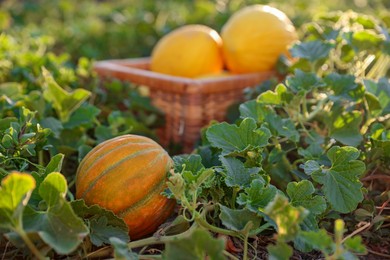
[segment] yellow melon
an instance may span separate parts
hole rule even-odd
[[[195,24],[185,25],[174,30],[164,36],[160,39],[152,50],[150,68],[152,71],[170,75],[193,78],[198,76],[222,72],[223,67],[222,50],[222,41],[218,32],[208,26]]]
[[[288,53],[288,46],[298,39],[295,28],[285,13],[275,8],[265,5],[252,5],[242,8],[233,14],[224,25],[221,31],[221,37],[223,41],[223,54],[228,70],[234,73],[245,73],[265,71],[273,69],[280,55]]]

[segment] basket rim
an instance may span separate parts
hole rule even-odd
[[[201,93],[209,93],[225,91],[236,89],[244,89],[252,84],[259,83],[272,77],[277,75],[276,70],[271,70],[267,71],[241,74],[231,74],[218,77],[194,78],[189,78],[158,73],[145,68],[149,67],[150,61],[150,57],[142,57],[138,58],[112,59],[95,61],[92,68],[99,74],[103,76],[111,76],[131,81],[138,84],[147,85],[152,88],[157,88],[172,92]],[[166,87],[161,85],[170,85]]]

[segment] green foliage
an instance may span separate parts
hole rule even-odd
[[[138,258],[137,254],[131,252],[128,247],[127,243],[126,243],[122,240],[116,237],[111,237],[109,240],[114,249],[114,255],[115,259],[122,260],[137,260]]]
[[[65,177],[59,173],[53,172],[44,179],[39,188],[39,192],[46,206],[46,210],[36,210],[27,205],[30,198],[31,193],[35,187],[35,181],[31,175],[24,173],[12,173],[3,179],[1,190],[2,194],[0,202],[1,208],[2,227],[12,232],[6,235],[13,241],[18,241],[16,236],[20,237],[36,257],[42,259],[42,254],[37,248],[34,241],[36,236],[60,254],[68,254],[75,250],[82,241],[84,237],[88,235],[88,229],[84,224],[82,220],[76,216],[69,204],[65,199],[67,188]]]
[[[255,129],[257,128],[256,122],[250,118],[249,118],[242,121],[239,127],[225,123],[217,124],[219,125],[212,126],[208,129],[206,134],[209,141],[213,146],[222,149],[222,154],[229,154],[234,152],[239,153],[243,153],[246,149],[251,149],[250,146],[258,147],[266,146],[269,138],[271,134],[268,129],[264,127],[259,129]]]
[[[363,200],[363,195],[361,189],[362,185],[358,178],[365,172],[365,164],[361,161],[356,160],[359,156],[359,152],[356,148],[350,147],[343,147],[341,148],[336,146],[328,150],[327,156],[331,162],[331,167],[328,169],[322,169],[312,172],[311,175],[315,181],[324,184],[322,188],[325,196],[330,203],[332,208],[342,213],[346,213],[350,212],[356,208],[358,203]]]
[[[67,192],[67,184],[63,175],[55,172],[48,175],[41,184],[39,188],[39,193],[46,205],[46,210],[35,210],[31,208],[27,208],[24,215],[23,228],[31,235],[36,234],[47,244],[55,250],[59,254],[68,254],[72,252],[80,245],[84,238],[89,232],[82,219],[78,218],[72,209],[69,202],[64,199]]]
[[[210,234],[204,230],[198,229],[193,231],[190,237],[179,240],[174,241],[167,243],[165,252],[164,257],[168,259],[186,259],[190,260],[203,259],[207,256],[211,259],[219,260],[225,259],[222,252],[223,252],[224,246],[223,240],[219,239],[212,238]]]
[[[219,30],[230,14],[243,5],[259,1],[163,1],[115,1],[21,1],[7,0],[0,14],[0,105],[0,233],[15,246],[17,256],[32,254],[36,258],[64,258],[114,257],[118,259],[148,258],[147,253],[157,254],[162,249],[161,256],[168,259],[187,259],[238,257],[245,259],[256,255],[250,245],[256,235],[266,236],[273,241],[266,246],[270,259],[289,259],[296,250],[307,252],[318,249],[326,259],[355,259],[357,254],[367,253],[364,245],[379,238],[367,229],[361,236],[352,236],[354,227],[362,220],[372,222],[368,226],[384,237],[389,234],[380,228],[387,219],[377,205],[388,200],[379,182],[365,185],[363,176],[374,179],[389,174],[390,142],[389,23],[388,16],[380,15],[383,20],[351,11],[318,13],[308,21],[306,14],[321,1],[271,2],[287,12],[299,29],[300,39],[291,49],[291,60],[281,56],[278,69],[286,76],[251,91],[250,98],[239,106],[239,118],[233,123],[214,123],[205,129],[202,139],[192,154],[173,156],[174,165],[164,194],[177,201],[179,205],[176,219],[163,225],[154,236],[129,242],[128,229],[124,221],[111,212],[96,205],[88,206],[81,200],[74,200],[74,176],[79,162],[95,145],[118,135],[136,133],[155,138],[154,129],[162,124],[161,113],[138,88],[130,83],[111,80],[99,85],[90,58],[116,58],[148,56],[157,39],[167,32],[185,23],[204,23]],[[239,242],[243,252],[231,251],[222,239],[214,235]],[[385,2],[375,1],[378,10],[384,10]],[[341,9],[345,1],[335,1],[335,6]],[[163,243],[158,249],[148,247]],[[330,229],[335,218],[335,229]],[[5,252],[4,257],[14,257]]]
[[[33,189],[35,188],[35,181],[31,176],[26,174],[14,173],[13,175],[6,178],[2,180],[0,193],[1,195],[0,207],[1,211],[1,220],[0,224],[2,228],[12,229],[13,228],[22,228],[22,224],[21,222],[23,214],[24,208],[26,205]]]
[[[333,241],[332,237],[323,229],[319,230],[318,232],[306,231],[301,231],[300,237],[312,245],[316,249],[321,251],[324,255],[326,259],[359,259],[353,253],[366,254],[366,249],[363,244],[360,236],[351,237],[347,237],[343,239],[344,233],[344,226],[345,224],[343,220],[337,219],[334,225],[334,230],[335,236]]]
[[[128,228],[123,219],[118,217],[112,212],[101,207],[97,205],[87,206],[83,200],[75,200],[71,202],[72,208],[77,215],[85,221],[88,225],[90,232],[90,237],[91,243],[96,246],[100,246],[104,244],[111,244],[110,240],[113,236],[114,238],[119,239],[125,243],[129,241]]]
[[[248,224],[252,225],[250,229],[257,229],[259,228],[261,223],[261,219],[254,213],[250,212],[246,209],[231,209],[222,205],[220,205],[221,209],[221,212],[219,217],[221,220],[223,225],[227,228],[231,230],[238,231],[242,231],[246,229]]]
[[[327,222],[342,214],[351,214],[363,202],[365,189],[360,179],[365,173],[378,170],[388,172],[386,166],[388,135],[387,115],[383,113],[387,108],[390,97],[387,93],[388,80],[384,77],[388,69],[377,69],[388,57],[382,50],[386,33],[374,26],[368,34],[361,27],[356,25],[359,14],[348,12],[331,14],[307,25],[306,37],[291,48],[292,55],[298,58],[288,65],[289,73],[284,81],[259,94],[256,99],[249,100],[239,106],[240,118],[234,123],[214,123],[204,130],[202,142],[196,150],[201,158],[197,160],[199,166],[202,162],[215,162],[207,167],[215,173],[207,182],[213,191],[202,189],[187,196],[184,187],[180,196],[173,195],[183,207],[191,210],[182,212],[190,215],[189,220],[214,232],[236,237],[243,240],[245,256],[248,252],[246,247],[249,234],[258,234],[273,229],[276,234],[276,244],[267,247],[270,257],[274,259],[288,259],[295,248],[304,251],[319,250],[326,256],[334,254],[340,257],[353,257],[355,253],[364,251],[357,237],[352,240],[356,250],[348,251],[341,241],[333,243],[331,237],[320,240]],[[356,62],[356,66],[346,66],[336,56],[348,47],[354,56],[348,62]],[[190,184],[175,167],[175,176],[168,184],[169,188],[180,178],[180,188]],[[203,210],[208,211],[210,207],[218,213],[218,219],[202,214]],[[361,63],[368,62],[368,53],[377,57],[369,66],[361,67]],[[347,30],[339,30],[340,23],[351,23]],[[308,233],[312,237],[313,243],[305,237]],[[193,165],[181,160],[180,165]],[[319,33],[320,28],[329,34]],[[316,245],[316,235],[321,245]],[[190,207],[185,200],[193,202]],[[294,248],[286,243],[293,242]],[[202,171],[208,170],[202,165]]]
[[[255,179],[251,182],[250,187],[244,188],[244,192],[240,193],[237,199],[237,203],[244,206],[253,212],[259,213],[258,209],[263,210],[273,199],[276,195],[278,191],[276,187],[270,184],[265,183],[265,181],[261,178],[258,179]]]
[[[43,69],[43,72],[42,72],[44,80],[43,87],[43,95],[46,100],[47,101],[52,104],[53,107],[56,111],[61,122],[68,122],[70,115],[86,101],[91,94],[90,92],[84,89],[77,89],[73,91],[75,92],[69,93],[67,92],[58,85],[50,74],[46,69]]]
[[[77,166],[79,160],[86,154],[82,152],[90,149],[98,143],[121,134],[132,133],[141,134],[156,138],[153,129],[159,125],[161,120],[161,112],[152,105],[148,97],[142,96],[137,86],[109,80],[104,87],[97,86],[97,79],[92,69],[92,61],[82,57],[78,60],[77,64],[73,64],[67,54],[56,55],[50,51],[51,43],[48,38],[43,36],[39,37],[35,36],[24,42],[7,34],[0,34],[1,47],[0,54],[8,65],[0,66],[0,116],[0,154],[1,166],[6,170],[38,170],[56,154],[61,153],[65,155],[65,165],[73,164]],[[73,169],[64,168],[64,174],[73,177]]]

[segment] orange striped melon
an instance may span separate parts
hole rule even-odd
[[[172,165],[172,160],[168,154],[161,146],[151,139],[146,137],[135,135],[124,135],[106,141],[93,148],[85,157],[81,162],[78,168],[76,176],[76,198],[84,199],[87,205],[97,204],[115,213],[125,221],[129,228],[130,239],[134,240],[143,237],[154,232],[172,213],[176,202],[167,198],[160,193],[166,188],[167,173]]]

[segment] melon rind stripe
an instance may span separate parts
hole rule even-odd
[[[143,198],[132,205],[128,208],[124,210],[117,213],[116,213],[119,217],[123,217],[124,216],[132,211],[134,211],[138,208],[146,204],[146,202],[150,201],[156,194],[156,192],[157,192],[161,191],[166,182],[162,181],[166,178],[166,176],[162,176],[163,178],[153,186],[147,194],[147,195],[143,197]]]
[[[85,175],[94,164],[95,163],[89,163],[91,164],[87,166],[88,168],[84,170],[82,170],[86,161],[87,161],[96,154],[100,152],[100,150],[104,148],[104,149],[107,147],[103,146],[99,147],[98,146],[96,147],[97,149],[91,152],[89,156],[88,155],[83,159],[78,168],[79,169],[77,173],[78,178],[84,177],[82,176]],[[144,145],[149,144],[153,145],[153,143],[149,142],[130,142],[132,143],[127,142],[126,143],[122,143],[117,146],[108,152],[107,153],[103,153],[95,158],[95,162],[101,159],[105,156],[122,148],[127,145],[135,145],[142,144]]]
[[[83,192],[81,196],[83,199],[86,195],[100,179],[112,170],[114,169],[122,163],[130,159],[140,155],[147,154],[148,152],[155,151],[160,151],[160,149],[158,148],[149,148],[151,149],[147,149],[135,152],[123,158],[114,164],[111,165],[103,171],[89,184],[87,189],[83,191]]]
[[[123,144],[153,144],[158,145],[156,142],[148,138],[142,136],[138,136],[127,134],[128,135],[123,135],[115,137],[116,138],[106,140],[99,144],[90,151],[81,162],[79,166],[79,170],[85,163],[86,161],[97,153],[102,149],[107,147],[107,145],[112,145],[113,143],[122,142],[127,142]]]

